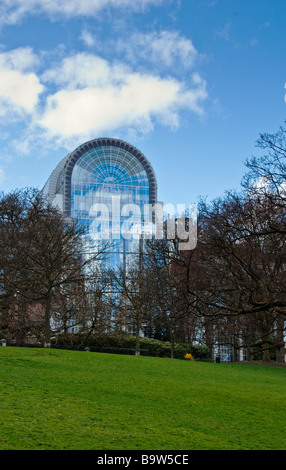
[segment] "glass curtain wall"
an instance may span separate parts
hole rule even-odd
[[[79,158],[73,169],[71,181],[71,215],[77,226],[84,230],[86,249],[87,254],[93,252],[95,246],[105,241],[109,241],[111,245],[107,256],[104,262],[106,268],[121,265],[128,262],[128,258],[131,254],[138,253],[140,235],[136,234],[143,227],[144,223],[148,223],[148,215],[144,210],[144,206],[149,204],[149,182],[147,174],[142,165],[137,158],[127,151],[118,147],[108,146],[103,146],[90,149]],[[130,204],[135,205],[136,212],[130,210]]]

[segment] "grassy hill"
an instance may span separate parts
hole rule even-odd
[[[239,450],[286,449],[285,423],[286,417],[286,368],[254,366],[239,364],[218,364],[150,357],[139,357],[74,351],[0,347],[0,449],[40,449],[69,450],[73,449],[106,450],[193,450],[235,449]]]

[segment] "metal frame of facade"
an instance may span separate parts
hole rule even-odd
[[[157,202],[157,180],[153,168],[145,156],[135,147],[124,141],[113,138],[100,138],[91,140],[82,144],[61,160],[51,175],[43,189],[43,194],[48,197],[48,199],[51,203],[60,191],[61,184],[63,187],[63,212],[66,218],[70,218],[71,214],[71,180],[73,169],[79,158],[90,150],[99,147],[107,146],[118,147],[128,152],[138,159],[138,160],[146,171],[149,183],[149,203],[153,204]]]

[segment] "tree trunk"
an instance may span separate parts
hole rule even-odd
[[[135,351],[135,355],[138,356],[140,355],[140,341],[139,337],[140,329],[140,323],[137,318],[136,325],[136,342]]]
[[[175,344],[174,334],[172,330],[170,333],[171,353],[171,357],[173,360],[174,356],[174,342]]]
[[[45,338],[44,347],[46,348],[50,348],[51,346],[51,333],[50,320],[51,306],[52,294],[52,290],[50,290],[47,295],[46,299],[45,312]]]
[[[276,356],[276,361],[279,362],[285,363],[285,352],[284,333],[284,327],[285,315],[281,313],[278,317],[277,322],[277,342],[280,343],[280,341],[282,345],[281,347],[277,349]]]
[[[233,361],[236,362],[238,361],[238,349],[235,347],[233,347]]]
[[[271,361],[270,354],[269,344],[265,343],[264,342],[263,349],[263,354],[262,361],[268,362]]]
[[[285,363],[285,344],[283,344],[283,346],[278,349],[277,348],[276,357],[276,361],[281,363]]]

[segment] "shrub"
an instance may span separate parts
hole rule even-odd
[[[52,347],[63,349],[84,350],[88,347],[90,351],[105,352],[111,352],[123,354],[135,354],[135,345],[136,337],[125,333],[97,334],[87,336],[80,332],[76,334],[63,334],[59,335],[52,340]],[[140,337],[140,352],[142,355],[146,355],[158,357],[171,357],[171,346],[170,342],[166,342],[154,339],[155,338]],[[174,357],[178,359],[184,359],[186,354],[191,354],[193,359],[200,360],[208,359],[208,349],[203,346],[193,346],[186,343],[179,343],[174,345]]]
[[[135,349],[131,348],[126,348],[106,347],[91,347],[90,346],[89,351],[94,352],[108,353],[115,354],[134,355],[135,355]],[[141,355],[149,355],[147,350],[140,350]]]

